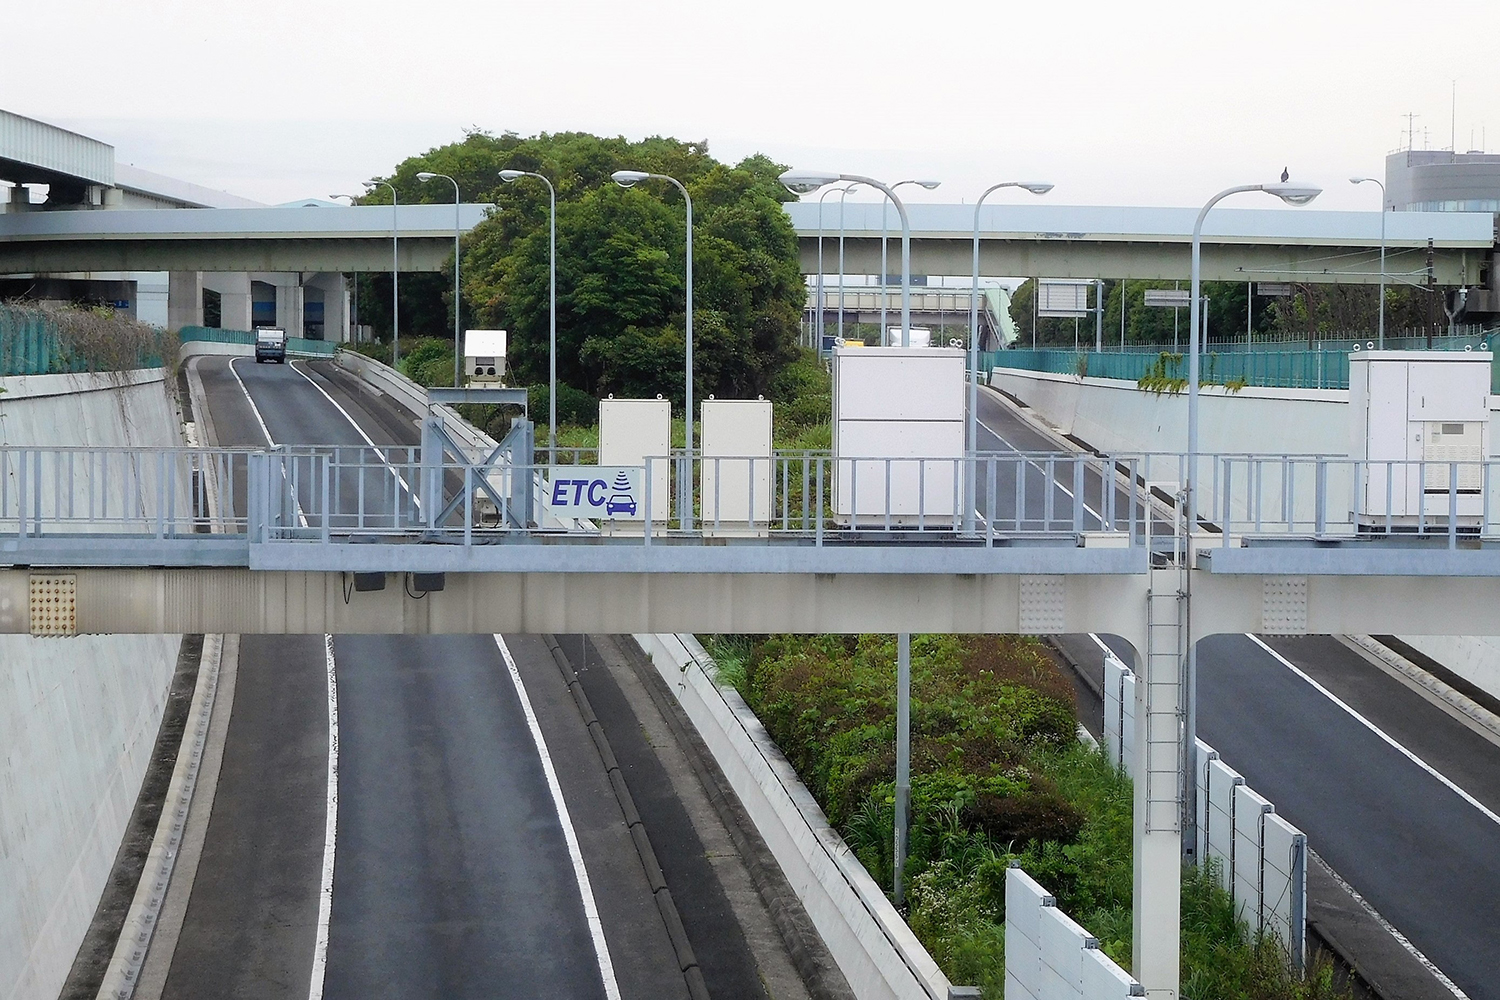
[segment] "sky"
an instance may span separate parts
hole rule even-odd
[[[44,25],[0,33],[0,106],[114,143],[119,161],[271,203],[359,190],[359,181],[476,127],[493,133],[577,130],[635,138],[657,134],[702,141],[722,160],[762,152],[787,165],[899,179],[932,178],[944,182],[935,192],[904,188],[913,201],[964,202],[1000,179],[1050,180],[1058,204],[1194,206],[1225,186],[1275,179],[1282,170],[1325,187],[1320,209],[1376,209],[1379,191],[1347,183],[1353,174],[1383,176],[1383,156],[1407,144],[1407,113],[1416,113],[1415,146],[1500,149],[1500,40],[1493,0],[1178,2],[881,2],[670,0],[544,2],[259,0],[253,6],[214,0],[52,0]]]

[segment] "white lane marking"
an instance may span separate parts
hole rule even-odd
[[[253,413],[269,446],[274,448],[278,446],[271,435],[260,411],[248,389],[233,365],[238,358],[231,358],[228,366]],[[293,503],[301,527],[309,527],[310,523],[303,510],[297,497],[293,496]],[[287,475],[283,466],[282,478],[286,481]]]
[[[1249,639],[1394,749],[1483,814],[1489,820],[1500,826],[1500,817],[1469,793],[1363,716],[1323,685],[1269,646],[1257,636],[1246,633]]]
[[[1002,436],[992,427],[976,416],[976,423],[990,433],[1002,444],[1018,455],[1027,455],[1022,451]],[[1104,517],[1084,502],[1080,501],[1086,511],[1099,521],[1101,527],[1104,523]],[[1072,499],[1077,499],[1072,491],[1059,480],[1054,480],[1054,485]],[[1027,458],[1026,462],[1045,474],[1047,470],[1033,458]],[[1058,453],[1068,458],[1066,453]]]
[[[324,990],[333,889],[338,799],[338,755],[339,747],[337,693],[333,636],[325,634],[325,658],[327,682],[328,720],[328,745],[327,790],[324,851],[319,896],[319,907],[309,990],[309,1000],[321,1000]]]
[[[383,455],[381,446],[376,445],[364,430],[345,409],[320,385],[307,374],[299,369],[296,362],[290,362],[288,366],[321,393],[328,402],[335,407],[377,455]],[[414,495],[410,486],[406,480],[388,460],[382,457],[382,462],[392,474],[403,489],[411,496],[416,507],[420,510],[421,502]]]
[[[239,358],[232,358],[227,365],[245,397],[260,428],[269,446],[273,447],[277,446],[259,410],[241,377],[235,368],[235,362]]]
[[[495,633],[494,638],[506,664],[533,739],[561,825],[581,897],[607,1000],[620,1000],[621,996],[583,857],[548,749],[514,658],[502,636]]]
[[[1308,847],[1308,854],[1385,930],[1410,954],[1421,964],[1447,989],[1459,1000],[1469,1000],[1468,995],[1455,984],[1396,928],[1391,924],[1356,890],[1335,871],[1312,849]]]
[[[1107,658],[1112,657],[1119,659],[1118,655],[1096,633],[1088,633],[1088,635],[1093,641],[1103,652]]]

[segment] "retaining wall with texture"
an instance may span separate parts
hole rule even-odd
[[[0,998],[7,1000],[53,1000],[64,982],[109,876],[153,749],[177,659],[181,636],[82,636],[62,640],[0,635],[0,917]],[[0,446],[180,446],[179,421],[165,389],[166,373],[159,369],[119,373],[19,376],[0,379]],[[27,614],[25,608],[0,608],[0,614]]]

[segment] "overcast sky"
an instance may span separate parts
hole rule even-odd
[[[494,132],[572,131],[709,140],[711,153],[730,161],[757,150],[791,165],[945,182],[913,200],[964,201],[996,179],[1042,179],[1058,185],[1049,198],[1069,204],[1192,205],[1230,184],[1274,179],[1283,168],[1328,188],[1319,208],[1375,208],[1379,192],[1347,184],[1351,173],[1382,175],[1384,153],[1405,146],[1406,112],[1416,112],[1416,146],[1450,146],[1450,90],[1457,81],[1457,146],[1500,148],[1500,34],[1495,0],[1092,3],[928,0],[903,4],[815,0],[594,2],[590,0],[385,2],[169,0],[53,0],[42,22],[11,20],[0,34],[0,107],[82,131],[115,144],[120,161],[269,202],[356,190],[360,180],[474,127]]]

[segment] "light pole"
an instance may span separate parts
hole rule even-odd
[[[839,264],[839,315],[837,325],[837,339],[843,340],[843,326],[845,306],[845,202],[847,194],[853,191],[859,185],[855,184],[850,184],[840,189],[839,224],[838,256]]]
[[[815,321],[815,336],[817,340],[816,351],[821,352],[824,327],[824,314],[825,307],[824,294],[823,237],[824,233],[823,220],[824,199],[829,195],[847,189],[829,188],[819,196],[818,221],[818,272],[816,284],[817,314]]]
[[[898,634],[896,785],[894,855],[895,882],[894,889],[898,902],[902,899],[910,801],[910,685],[909,670],[901,670],[901,660],[910,661],[902,652],[909,649],[910,634]],[[902,347],[909,347],[910,329],[910,222],[905,206],[889,186],[866,176],[794,170],[780,174],[779,180],[794,194],[807,194],[840,181],[867,185],[881,191],[896,205],[902,225]]]
[[[392,273],[393,289],[393,335],[392,368],[399,368],[399,309],[398,286],[399,261],[398,246],[398,195],[393,185],[386,181],[371,180],[365,182],[366,187],[372,189],[377,186],[387,187],[391,191],[393,200],[392,229],[393,269]]]
[[[881,296],[880,345],[884,347],[887,335],[886,322],[886,291],[888,271],[887,258],[888,215],[886,198],[882,198],[881,277]],[[890,185],[893,191],[906,184],[915,184],[929,191],[934,190],[942,183],[936,180],[920,180],[908,179]]]
[[[1381,189],[1381,228],[1379,293],[1378,336],[1377,343],[1379,349],[1384,349],[1386,265],[1386,221],[1387,201],[1385,185],[1378,179],[1371,177],[1350,177],[1350,183],[1357,185],[1364,182],[1375,183]]]
[[[556,323],[556,210],[555,189],[548,178],[537,172],[507,169],[500,171],[499,177],[508,184],[527,176],[541,180],[547,187],[549,194],[549,417],[549,464],[555,464],[557,431],[556,418],[557,374]]]
[[[358,320],[359,315],[358,302],[358,276],[360,272],[354,273],[354,282],[352,295],[353,299],[352,309],[353,317],[349,325],[350,342],[359,343],[358,332],[359,327]],[[329,194],[330,199],[346,199],[350,201],[352,208],[358,201],[360,196],[345,194]]]
[[[425,182],[438,178],[449,180],[453,187],[455,196],[454,263],[454,293],[453,297],[454,319],[454,350],[455,354],[454,383],[455,389],[460,385],[461,377],[462,346],[460,328],[460,238],[461,234],[460,211],[460,195],[458,183],[449,175],[423,171],[417,174],[418,179]]]
[[[980,215],[983,204],[989,195],[998,190],[1013,187],[1020,188],[1039,196],[1048,193],[1054,185],[1044,182],[1007,181],[994,184],[981,194],[975,204],[972,246],[972,277],[969,348],[969,385],[966,441],[968,450],[972,453],[977,452],[978,347],[979,337],[978,313],[979,289]],[[970,469],[966,484],[965,531],[971,533],[974,529],[976,490],[975,476],[977,466]]]
[[[627,170],[617,170],[610,176],[621,187],[627,189],[644,180],[651,179],[664,180],[675,186],[684,197],[686,208],[686,305],[685,328],[685,412],[686,473],[678,478],[680,526],[683,531],[690,529],[692,517],[690,485],[694,439],[693,406],[693,274],[692,270],[693,234],[693,210],[690,195],[682,183],[669,175]]]

